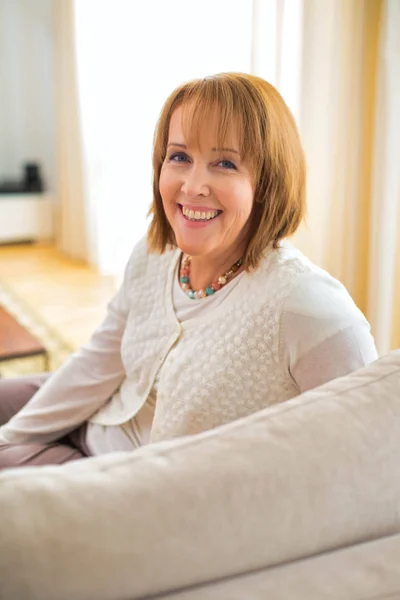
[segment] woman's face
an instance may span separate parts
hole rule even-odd
[[[247,244],[249,218],[252,210],[254,193],[253,177],[249,167],[241,161],[237,136],[233,127],[223,149],[217,147],[216,136],[218,114],[203,124],[198,141],[190,130],[184,135],[182,120],[182,107],[174,111],[170,124],[167,152],[161,171],[159,185],[164,209],[168,220],[175,234],[177,245],[184,252],[192,256],[226,259],[236,260],[244,251]]]

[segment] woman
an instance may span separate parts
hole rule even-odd
[[[294,120],[278,92],[261,78],[231,72],[187,83],[173,92],[163,108],[155,134],[152,221],[146,239],[137,244],[128,263],[122,287],[110,303],[105,320],[89,341],[54,376],[0,381],[0,468],[21,465],[53,464],[114,451],[129,451],[146,443],[204,431],[282,401],[367,364],[377,357],[369,326],[341,284],[311,262],[285,240],[300,226],[305,208],[305,168],[303,152]]]

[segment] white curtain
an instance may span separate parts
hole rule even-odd
[[[54,71],[56,98],[55,107],[56,177],[55,186],[56,242],[61,251],[72,258],[86,261],[90,260],[89,245],[89,234],[88,227],[89,219],[84,182],[84,155],[83,140],[81,134],[81,117],[78,104],[78,93],[76,71],[75,35],[74,16],[74,4],[72,0],[62,0],[54,3],[55,49]]]
[[[370,244],[371,257],[369,275],[369,303],[368,310],[379,348],[385,353],[392,347],[400,347],[400,2],[396,0],[387,0],[384,4],[382,18],[382,33],[380,41],[378,66],[377,107],[375,126],[375,143],[373,177],[372,212]]]
[[[373,125],[374,87],[366,78],[366,73],[374,60],[366,61],[365,50],[368,43],[371,47],[377,44],[377,36],[373,32],[365,39],[365,0],[324,0],[304,0],[301,107],[300,128],[306,153],[308,172],[308,214],[306,223],[299,231],[296,240],[303,250],[314,260],[344,282],[359,305],[363,303],[363,291],[365,287],[366,268],[358,254],[367,244],[369,220],[368,211],[368,198],[369,174],[361,171],[370,169],[367,163],[370,149],[366,147],[366,140]]]
[[[208,0],[175,5],[161,0],[138,3],[127,0],[62,0],[64,24],[71,32],[60,31],[60,37],[72,51],[69,61],[66,53],[60,115],[64,115],[64,141],[68,149],[60,172],[70,176],[64,179],[63,236],[95,265],[104,273],[120,273],[134,244],[146,232],[146,216],[151,200],[151,153],[153,130],[164,99],[176,85],[187,79],[221,71],[251,71],[269,80],[279,89],[298,121],[308,164],[308,219],[294,240],[309,257],[341,280],[370,320],[381,354],[400,344],[399,166],[399,33],[399,0]]]
[[[222,71],[239,71],[259,73],[279,87],[296,117],[300,112],[301,22],[302,0],[291,0],[289,4],[280,0],[206,0],[189,2],[184,5],[167,3],[163,0],[149,0],[145,3],[135,3],[130,0],[88,0],[75,3],[75,28],[80,108],[82,116],[85,157],[86,200],[90,217],[90,259],[106,274],[120,271],[133,245],[144,233],[147,227],[146,216],[151,199],[151,150],[154,127],[163,102],[175,86],[188,79]]]
[[[170,3],[163,0],[147,0],[143,2],[128,0],[85,0],[85,2],[75,1],[75,30],[80,111],[82,118],[85,160],[84,171],[87,193],[86,200],[90,225],[90,258],[103,273],[120,272],[133,246],[147,229],[146,215],[152,198],[151,174],[151,155],[154,127],[163,103],[170,92],[179,84],[188,79],[226,70],[250,71],[251,65],[252,0],[204,0],[200,2]]]
[[[298,240],[313,258],[343,282],[370,321],[379,352],[383,354],[400,345],[400,291],[395,279],[399,272],[400,157],[400,3],[396,0],[375,1],[365,0],[337,0],[320,3],[315,0],[305,0],[304,67],[311,75],[303,77],[302,131],[309,163],[309,230],[302,228]]]
[[[281,93],[298,122],[300,118],[301,97],[302,57],[303,31],[303,0],[259,0],[253,0],[253,18],[251,44],[252,48],[252,58],[251,71],[273,84]]]
[[[343,282],[370,322],[379,352],[383,354],[400,345],[400,228],[400,34],[400,3],[396,0],[323,0],[304,0],[302,6],[302,46],[301,73],[299,81],[300,107],[298,120],[308,162],[308,218],[295,237],[295,242],[308,256]]]
[[[291,0],[290,5],[280,0],[206,0],[189,2],[184,5],[167,3],[163,0],[147,0],[144,4],[128,0],[64,0],[56,3],[58,43],[57,60],[59,162],[60,247],[69,255],[86,259],[104,273],[120,273],[133,246],[147,229],[146,215],[152,198],[151,177],[151,155],[154,127],[163,103],[172,89],[185,80],[222,71],[239,71],[259,73],[281,89],[295,115],[299,116],[300,104],[299,92],[302,0]]]
[[[308,205],[307,219],[293,240],[313,260],[342,281],[370,321],[379,352],[383,355],[400,343],[400,1],[390,0],[255,0],[254,5],[252,70],[271,81],[280,91],[297,119],[306,154],[308,173],[307,201]]]

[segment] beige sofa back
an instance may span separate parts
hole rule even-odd
[[[315,600],[400,600],[400,534],[390,536],[325,553],[273,567],[268,567],[245,574],[233,576],[202,584],[191,586],[183,590],[151,597],[155,599],[176,600]]]
[[[130,454],[121,453],[55,467],[29,468],[6,472],[0,476],[0,597],[5,600],[80,600],[133,599],[205,583],[295,561],[400,533],[400,350],[364,369],[235,423],[204,434],[147,447]]]

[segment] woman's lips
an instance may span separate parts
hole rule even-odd
[[[188,210],[193,210],[195,213],[196,211],[203,212],[214,212],[216,211],[221,212],[220,210],[214,207],[196,205],[184,204],[178,203],[180,204],[178,204],[181,210],[184,208]]]
[[[203,228],[208,226],[212,223],[218,219],[222,211],[218,211],[218,215],[214,217],[209,219],[199,220],[192,220],[183,214],[183,205],[179,204],[179,212],[182,220],[187,227],[192,228]],[[214,212],[219,209],[213,209],[209,207],[198,206],[194,207],[185,204],[184,207],[188,210],[193,210],[193,212],[202,212],[206,213],[210,212]]]

